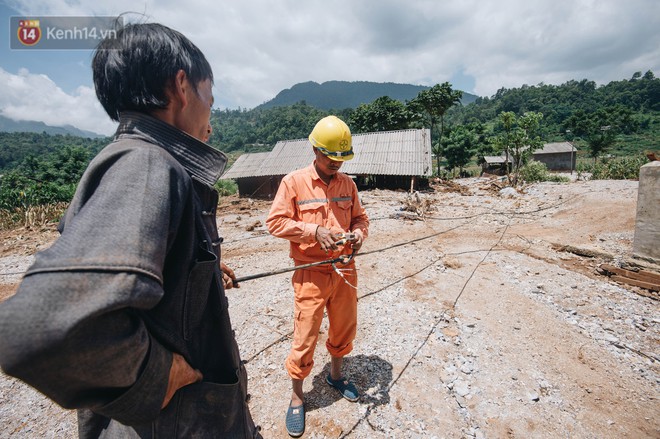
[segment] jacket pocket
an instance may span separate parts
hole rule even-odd
[[[352,207],[353,205],[352,200],[342,200],[334,203],[333,212],[334,216],[342,227],[347,229],[350,228],[352,216]]]
[[[326,204],[321,202],[313,202],[299,205],[300,216],[302,221],[307,223],[324,224],[325,216],[325,210]]]
[[[156,437],[197,438],[201,439],[222,438],[246,438],[253,437],[254,431],[254,425],[246,422],[250,415],[247,408],[247,404],[243,397],[242,385],[238,380],[233,384],[220,384],[209,382],[202,382],[193,384],[180,389],[175,408],[172,407],[174,413],[162,414],[169,419],[172,415],[176,418],[174,430],[170,422],[157,423],[157,432]]]
[[[210,291],[211,283],[214,279],[215,271],[218,259],[214,252],[208,248],[208,243],[203,240],[198,249],[197,256],[188,277],[183,314],[183,334],[185,340],[190,340],[191,336],[200,323],[204,314]]]
[[[166,408],[162,410],[157,420],[152,423],[135,426],[128,426],[107,418],[98,428],[99,432],[91,430],[83,436],[104,439],[220,439],[262,439],[259,429],[253,422],[245,396],[247,376],[242,366],[236,374],[236,382],[231,384],[221,384],[210,382],[199,382],[184,387],[178,390]]]

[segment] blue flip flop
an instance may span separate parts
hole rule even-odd
[[[358,401],[359,397],[358,391],[352,382],[343,377],[337,380],[333,380],[329,373],[326,378],[326,382],[331,386],[337,389],[341,394],[344,398],[352,402]]]
[[[290,405],[288,408],[286,416],[286,428],[289,435],[293,437],[300,437],[304,433],[305,427],[305,416],[304,405],[296,406],[294,407]]]

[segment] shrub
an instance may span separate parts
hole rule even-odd
[[[605,159],[591,166],[585,166],[585,172],[591,172],[591,179],[600,180],[615,180],[638,179],[641,166],[647,163],[648,159],[642,155],[639,156],[619,158],[615,159]]]
[[[219,196],[226,196],[236,194],[238,190],[237,184],[232,180],[220,180],[215,184],[215,188],[218,192]]]
[[[576,167],[577,177],[579,179],[583,180],[587,180],[589,176],[593,170],[593,165],[590,164],[585,162],[578,162]]]
[[[556,175],[549,173],[545,164],[534,160],[532,160],[520,169],[519,173],[521,179],[528,183],[548,181],[555,182],[567,182],[569,181],[568,177]]]

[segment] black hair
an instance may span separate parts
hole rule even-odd
[[[173,82],[179,70],[183,70],[196,92],[199,82],[207,79],[214,81],[211,68],[203,53],[187,38],[179,32],[157,23],[127,24],[119,28],[114,35],[103,40],[98,46],[92,60],[93,79],[97,97],[111,119],[118,121],[120,112],[130,110],[148,113],[155,109],[165,108],[169,102],[166,91]]]

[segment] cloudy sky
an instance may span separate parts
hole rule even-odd
[[[127,12],[129,21],[159,22],[185,33],[206,55],[214,70],[216,108],[252,108],[273,98],[279,91],[310,80],[320,83],[331,80],[389,82],[431,86],[448,80],[455,88],[481,96],[491,96],[499,89],[544,83],[558,85],[573,79],[588,79],[600,84],[630,78],[634,72],[651,70],[660,77],[660,0],[385,0],[186,0],[87,0],[0,0],[0,33],[3,39],[0,49],[0,114],[16,120],[38,120],[54,126],[68,124],[109,136],[115,128],[96,101],[91,80],[91,51],[30,51],[9,49],[9,17],[116,15]]]

